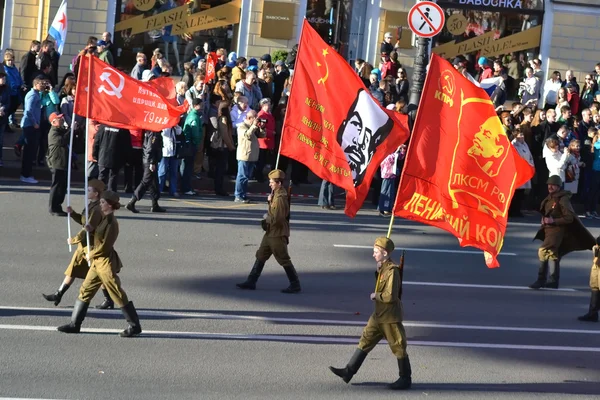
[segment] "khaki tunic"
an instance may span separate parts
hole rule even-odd
[[[272,201],[270,202],[266,220],[265,219],[266,230],[256,254],[256,258],[260,261],[265,262],[273,255],[278,263],[282,266],[293,266],[287,248],[289,242],[290,230],[288,218],[289,214],[289,206],[286,189],[282,187],[274,192]]]
[[[572,251],[587,250],[591,249],[595,243],[595,239],[583,225],[575,213],[570,202],[571,192],[562,190],[549,195],[541,202],[540,211],[544,217],[552,217],[555,222],[551,225],[543,225],[534,239],[544,240],[538,251],[539,260],[541,261],[561,259],[565,255]]]
[[[594,256],[593,263],[591,268],[590,277],[590,288],[593,290],[600,290],[600,269],[598,257],[598,253],[600,252],[600,246],[596,245],[593,249],[595,257]]]
[[[375,293],[375,309],[363,331],[358,347],[367,353],[371,351],[382,338],[386,339],[394,355],[399,359],[406,357],[406,334],[402,323],[403,317],[403,311],[401,302],[399,298],[400,286],[400,274],[398,266],[389,260],[382,265],[378,275]]]
[[[71,261],[64,273],[67,276],[75,278],[85,279],[88,272],[89,268],[85,255],[87,251],[87,239],[86,230],[82,229],[72,239],[72,244],[77,244],[77,248],[74,253]],[[93,228],[90,234],[90,240],[93,240],[94,231],[102,219],[102,214],[99,201],[94,201],[89,203],[88,211],[89,217],[89,225]],[[86,224],[85,212],[84,211],[80,214],[73,211],[71,214],[71,218],[80,225],[85,226]]]
[[[119,232],[119,226],[116,218],[113,213],[104,217],[98,226],[95,231],[93,248],[90,253],[91,265],[90,269],[80,289],[79,299],[84,302],[89,303],[102,284],[110,295],[111,299],[121,308],[125,306],[129,301],[126,294],[122,288],[120,280],[117,274],[121,270],[122,266],[120,258],[114,248]]]

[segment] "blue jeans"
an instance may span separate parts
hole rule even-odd
[[[179,160],[174,156],[172,157],[163,157],[160,162],[158,166],[158,170],[159,190],[162,194],[164,188],[167,176],[169,180],[169,192],[171,196],[175,195],[177,188],[178,174]]]
[[[185,157],[182,161],[180,169],[181,173],[181,192],[186,193],[192,190],[191,182],[194,169],[194,162],[196,155],[197,150],[197,146],[193,146],[192,156],[188,157]]]
[[[382,179],[382,184],[380,193],[379,204],[379,208],[378,206],[380,212],[391,212],[394,204],[395,192],[395,178],[390,178],[386,179]]]
[[[318,201],[318,206],[334,206],[334,185],[326,180],[323,180],[320,190]]]
[[[252,175],[256,163],[248,161],[238,161],[238,168],[235,187],[235,197],[237,198],[246,199],[247,195],[247,191],[248,181]]]

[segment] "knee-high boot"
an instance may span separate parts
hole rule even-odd
[[[50,295],[42,294],[44,298],[48,301],[53,301],[55,306],[57,306],[60,304],[62,297],[67,290],[69,289],[70,285],[63,283],[61,285],[55,293]]]
[[[301,290],[299,279],[296,271],[293,265],[283,267],[290,283],[290,285],[286,288],[281,290],[282,293],[288,293],[286,294],[295,293],[299,293]]]
[[[74,306],[70,324],[63,325],[58,327],[57,330],[61,332],[68,333],[79,333],[80,331],[81,325],[86,316],[89,304],[77,299]]]
[[[243,289],[256,290],[256,283],[260,276],[266,263],[257,259],[254,264],[252,269],[245,282],[236,284],[238,288]]]
[[[390,385],[390,389],[395,390],[406,390],[410,388],[412,383],[412,376],[411,378],[412,372],[410,363],[408,355],[405,357],[397,360],[398,364],[399,372],[399,379]]]
[[[367,352],[366,352],[361,349],[356,349],[352,357],[348,363],[345,368],[337,368],[330,366],[329,369],[336,375],[343,379],[345,383],[349,383],[352,378],[358,371],[367,356]]]
[[[590,304],[588,313],[582,316],[578,317],[578,320],[582,321],[591,322],[598,322],[599,319],[598,312],[600,309],[600,290],[592,290],[591,295]]]
[[[102,290],[103,296],[104,294],[104,299],[102,303],[96,306],[97,309],[114,309],[114,303],[110,296],[109,292],[104,288]]]
[[[538,272],[538,277],[536,281],[529,286],[530,288],[534,289],[538,289],[543,288],[546,282],[548,269],[548,260],[544,260],[546,261],[540,261],[540,266]]]
[[[122,332],[120,334],[121,337],[132,337],[137,335],[142,332],[141,326],[138,315],[133,303],[131,301],[121,309],[121,310],[126,319],[130,326]]]
[[[136,209],[135,205],[138,200],[135,195],[134,195],[128,203],[127,202],[126,209],[134,213],[138,213],[140,212]]]
[[[559,289],[560,267],[560,262],[559,258],[554,260],[550,260],[549,263],[550,269],[548,282],[544,286],[544,288],[553,289]]]

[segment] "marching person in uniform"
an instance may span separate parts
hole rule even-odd
[[[269,185],[273,192],[268,197],[269,208],[262,221],[262,225],[265,232],[260,245],[256,253],[256,260],[250,274],[245,282],[236,284],[237,288],[255,290],[257,281],[261,274],[267,260],[273,255],[277,261],[284,269],[289,280],[290,284],[288,288],[280,290],[283,293],[297,293],[301,291],[301,288],[298,276],[288,253],[288,248],[290,232],[289,221],[289,215],[290,209],[288,196],[286,190],[283,186],[283,182],[286,174],[282,171],[277,169],[270,172],[268,176],[269,180]]]
[[[158,205],[158,200],[160,196],[158,181],[158,164],[162,157],[162,152],[163,144],[161,132],[146,131],[144,134],[143,145],[143,160],[144,170],[142,180],[134,192],[134,194],[129,202],[125,207],[133,213],[139,213],[135,206],[136,202],[142,199],[147,190],[149,190],[152,203],[151,212],[165,212],[166,210]]]
[[[47,301],[54,302],[55,306],[59,305],[64,294],[76,278],[85,279],[88,272],[89,268],[86,258],[87,239],[86,230],[82,228],[78,234],[72,238],[68,239],[69,244],[76,244],[77,248],[74,253],[71,262],[65,271],[65,277],[63,282],[55,293],[50,295],[42,294]],[[102,213],[100,209],[100,197],[105,189],[105,184],[101,181],[97,179],[91,179],[88,183],[88,197],[89,201],[88,208],[89,221],[86,221],[85,214],[85,208],[80,215],[76,212],[68,205],[67,210],[72,219],[83,227],[88,225],[90,230],[90,240],[93,244],[94,231],[102,219]]]
[[[117,274],[122,269],[122,263],[114,247],[119,234],[119,225],[113,212],[120,208],[119,197],[117,193],[110,191],[106,191],[101,194],[100,206],[103,216],[101,221],[94,231],[94,241],[92,249],[86,258],[91,262],[91,267],[80,289],[79,296],[75,303],[70,323],[57,328],[60,332],[69,333],[79,333],[82,323],[85,318],[89,304],[101,285],[105,287],[113,300],[120,308],[130,326],[119,334],[123,337],[130,337],[140,334],[142,330],[137,312],[132,302],[128,298],[121,286],[120,279]]]
[[[560,261],[562,257],[572,251],[589,250],[596,244],[592,235],[583,225],[574,211],[570,201],[571,192],[560,189],[563,183],[561,178],[556,174],[548,178],[547,182],[549,195],[542,202],[539,209],[542,214],[541,227],[534,238],[544,241],[537,252],[540,262],[537,280],[528,287],[535,289],[545,288],[558,290],[560,274]],[[550,275],[547,279],[549,265],[550,267]]]
[[[399,370],[399,379],[390,385],[390,389],[397,390],[405,390],[410,388],[412,383],[410,362],[406,350],[407,344],[405,331],[402,323],[403,319],[403,311],[400,299],[400,272],[398,266],[393,263],[390,258],[395,244],[387,237],[378,237],[374,243],[373,257],[377,263],[377,280],[375,290],[370,297],[375,303],[375,309],[362,333],[358,346],[349,362],[345,368],[328,367],[332,372],[348,383],[357,372],[368,354],[382,338],[386,339],[394,355],[396,356]]]
[[[585,315],[578,317],[578,320],[588,322],[598,322],[598,312],[600,309],[600,267],[599,263],[600,251],[600,236],[596,240],[596,244],[593,248],[593,262],[590,273],[590,280],[591,296],[589,310]]]

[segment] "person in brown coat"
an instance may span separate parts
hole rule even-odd
[[[397,360],[399,371],[399,378],[389,386],[391,390],[405,390],[410,388],[412,383],[410,361],[406,350],[407,344],[405,330],[402,323],[403,319],[403,310],[400,298],[400,273],[398,265],[394,264],[390,258],[394,247],[393,241],[385,237],[376,238],[374,246],[373,257],[377,263],[377,278],[375,290],[370,297],[375,303],[375,308],[364,329],[357,348],[351,359],[345,368],[328,367],[332,372],[348,383],[357,372],[368,354],[377,344],[381,339],[385,338]]]
[[[549,195],[542,202],[539,209],[542,214],[541,227],[534,238],[544,241],[537,252],[540,262],[537,280],[528,287],[535,289],[543,288],[554,289],[559,288],[560,266],[560,259],[571,251],[590,250],[596,244],[592,235],[583,225],[574,211],[570,201],[571,192],[560,189],[563,183],[559,176],[553,175],[548,178],[547,182]],[[550,267],[550,275],[547,279],[549,265]]]
[[[259,248],[256,253],[256,260],[250,274],[245,282],[236,284],[237,288],[255,290],[257,281],[261,274],[267,260],[273,255],[277,261],[284,269],[289,280],[290,284],[288,288],[281,290],[282,293],[297,293],[301,291],[301,287],[297,273],[288,252],[289,236],[290,236],[289,215],[290,209],[287,191],[283,186],[283,181],[286,174],[278,169],[269,172],[269,185],[273,192],[268,197],[268,212],[263,216],[262,226],[265,231]]]
[[[598,312],[600,309],[600,267],[599,263],[600,249],[600,236],[596,240],[596,244],[593,248],[593,262],[590,274],[590,278],[591,298],[588,313],[582,316],[578,317],[578,321],[593,322],[599,322]]]

